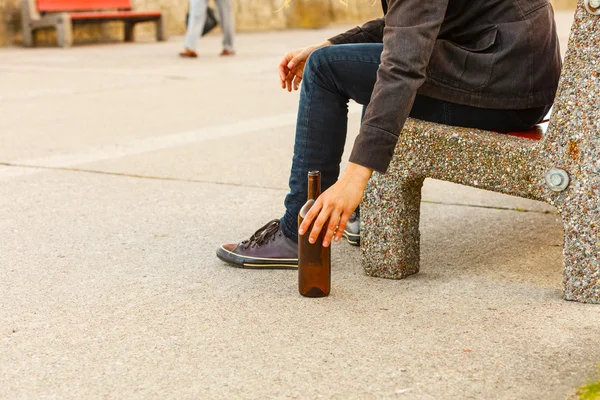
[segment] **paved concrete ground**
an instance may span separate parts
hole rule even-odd
[[[591,378],[600,359],[600,307],[561,300],[561,222],[551,207],[538,203],[431,180],[426,182],[422,215],[422,273],[400,281],[369,278],[362,274],[359,250],[343,243],[333,248],[333,294],[315,301],[298,296],[295,271],[252,271],[229,268],[215,258],[214,251],[221,242],[242,239],[282,211],[292,148],[298,95],[280,91],[274,67],[284,51],[328,37],[337,30],[239,35],[239,55],[231,59],[218,58],[219,36],[204,39],[198,60],[179,60],[180,37],[165,43],[85,45],[66,50],[51,48],[0,50],[0,161],[18,166],[0,166],[0,398],[161,398],[503,399],[563,399]],[[352,106],[349,146],[358,131],[358,107]],[[566,38],[570,15],[559,15],[562,39]]]

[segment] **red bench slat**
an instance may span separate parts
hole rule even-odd
[[[37,7],[39,11],[44,12],[75,11],[88,11],[102,9],[131,9],[131,0],[37,0]]]
[[[511,136],[519,137],[534,140],[541,140],[543,136],[544,132],[543,128],[539,125],[534,126],[534,127],[527,131],[517,132],[513,132],[505,133]]]
[[[138,17],[159,17],[162,13],[159,11],[116,11],[112,12],[85,12],[69,13],[72,20],[99,19],[122,19]]]

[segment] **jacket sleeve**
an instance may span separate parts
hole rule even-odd
[[[383,50],[375,84],[370,101],[365,113],[359,134],[356,139],[350,157],[350,161],[380,172],[385,172],[389,165],[401,130],[411,110],[417,91],[425,80],[427,66],[444,18],[449,0],[389,0],[383,33]]]
[[[362,43],[382,43],[383,38],[384,18],[379,18],[368,22],[361,26],[358,26],[345,32],[335,36],[329,39],[330,43],[337,44]]]

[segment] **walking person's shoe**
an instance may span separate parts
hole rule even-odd
[[[231,50],[223,49],[221,53],[220,52],[220,56],[231,56],[235,55],[235,51],[233,50]]]
[[[267,269],[298,269],[298,246],[297,242],[286,237],[281,230],[279,220],[272,220],[253,234],[249,239],[237,244],[224,244],[217,251],[217,257],[222,260],[234,266],[242,268]]]
[[[346,226],[344,230],[343,237],[347,240],[349,244],[356,246],[360,246],[360,215],[354,212],[348,221]]]
[[[190,49],[185,49],[184,51],[179,53],[179,56],[185,58],[197,58],[198,56],[196,52]]]

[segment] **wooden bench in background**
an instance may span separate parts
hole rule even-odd
[[[89,23],[98,23],[112,21],[125,21],[125,41],[132,41],[134,26],[140,22],[154,22],[156,26],[156,36],[159,41],[166,40],[166,30],[163,13],[159,11],[132,11],[131,0],[22,0],[22,13],[23,39],[26,46],[35,46],[35,31],[44,28],[55,28],[57,32],[57,39],[60,47],[67,47],[71,45],[73,40],[73,25]]]

